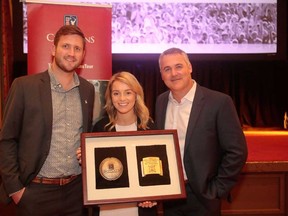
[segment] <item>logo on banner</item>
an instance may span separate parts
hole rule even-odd
[[[64,25],[73,25],[77,26],[78,24],[78,19],[76,15],[65,15],[64,18]]]

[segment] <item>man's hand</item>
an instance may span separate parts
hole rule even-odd
[[[25,187],[23,188],[12,195],[11,196],[11,197],[16,205],[19,203],[24,193],[25,189]]]

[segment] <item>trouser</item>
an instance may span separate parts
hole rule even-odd
[[[157,207],[155,206],[151,208],[146,208],[138,207],[138,215],[141,216],[157,216]],[[89,207],[89,216],[99,216],[100,214],[100,208],[96,206],[92,206],[94,207]],[[127,216],[129,216],[128,214]]]
[[[187,197],[186,199],[176,200],[165,202],[163,204],[164,216],[220,216],[221,214],[221,200],[219,199],[208,200],[201,197],[201,201],[198,197],[197,198],[191,189],[190,185],[187,182],[185,186],[186,190]]]
[[[25,191],[20,201],[17,206],[16,210],[17,216],[82,216],[86,215],[87,210],[83,206],[83,201],[82,182],[81,175],[80,175],[70,183],[64,185],[60,185],[37,183],[32,183],[26,187]]]

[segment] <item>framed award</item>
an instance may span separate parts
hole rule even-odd
[[[181,199],[186,197],[182,166],[177,131],[175,130],[149,130],[145,131],[109,132],[81,133],[82,170],[84,205],[92,205],[131,202],[153,201]]]

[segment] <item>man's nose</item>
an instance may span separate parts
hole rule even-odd
[[[74,56],[75,54],[75,49],[72,47],[71,47],[68,52],[70,54],[68,55]]]
[[[171,70],[171,75],[173,76],[177,75],[178,71],[174,68],[172,69]]]

